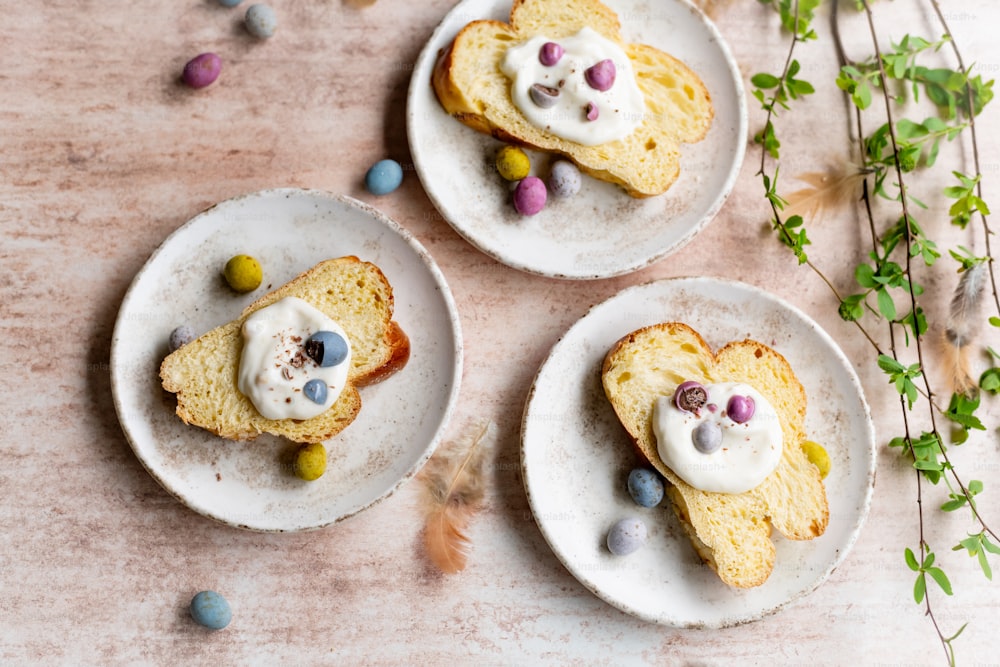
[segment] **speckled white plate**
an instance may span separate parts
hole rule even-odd
[[[191,509],[229,525],[261,531],[291,531],[317,528],[345,519],[387,496],[426,461],[443,435],[458,394],[462,364],[462,343],[459,319],[446,281],[430,255],[408,232],[374,208],[353,199],[310,190],[274,189],[231,199],[202,212],[169,236],[136,276],[121,305],[112,340],[111,375],[115,405],[122,427],[138,458],[157,481]],[[293,476],[289,458],[296,447],[268,434],[250,442],[230,442],[183,423],[174,413],[175,399],[160,388],[158,371],[172,328],[188,322],[199,334],[237,317],[247,304],[323,260],[352,254],[379,265],[394,288],[395,318],[411,339],[411,356],[405,368],[382,382],[361,389],[363,408],[354,423],[327,443],[328,471],[316,482],[304,482]],[[259,258],[264,272],[264,285],[248,295],[237,295],[225,285],[220,272],[229,256],[243,252]]]
[[[682,148],[681,175],[666,194],[642,200],[630,198],[618,187],[586,177],[581,192],[569,200],[552,200],[540,214],[523,218],[512,209],[508,188],[496,172],[493,158],[501,143],[452,119],[439,104],[429,81],[438,54],[469,21],[486,18],[508,21],[511,0],[463,0],[443,19],[417,60],[408,92],[407,120],[409,143],[417,172],[428,195],[446,221],[470,243],[488,255],[512,267],[545,276],[570,279],[595,279],[628,273],[647,266],[683,246],[714,217],[733,187],[745,153],[747,115],[741,73],[716,27],[695,8],[683,0],[605,0],[618,13],[625,40],[653,45],[681,59],[702,77],[714,102],[715,119],[705,140]],[[547,175],[550,156],[531,152],[534,175]]]
[[[772,295],[745,284],[709,278],[663,280],[629,288],[594,308],[573,326],[555,346],[537,374],[524,411],[521,452],[524,483],[536,522],[556,555],[582,584],[615,607],[646,620],[679,627],[724,627],[756,620],[811,592],[825,580],[849,552],[868,513],[875,477],[876,455],[873,424],[861,387],[849,361],[830,337],[806,315]],[[649,510],[633,503],[625,486],[629,471],[639,462],[603,391],[599,372],[606,352],[621,337],[643,326],[670,320],[683,321],[698,330],[713,348],[749,337],[770,345],[789,360],[808,395],[806,428],[811,438],[825,445],[832,459],[832,469],[825,481],[831,513],[827,533],[811,542],[792,542],[772,533],[777,549],[776,564],[768,581],[760,587],[742,591],[725,586],[709,568],[701,564],[667,502]],[[623,558],[612,555],[604,544],[609,527],[625,516],[642,517],[649,531],[648,543],[640,550]]]

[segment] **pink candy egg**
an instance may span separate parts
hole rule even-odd
[[[513,204],[518,213],[528,216],[537,214],[544,208],[547,198],[547,189],[544,182],[539,177],[529,176],[519,181],[513,193]]]

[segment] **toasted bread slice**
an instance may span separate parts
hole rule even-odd
[[[432,76],[432,85],[441,104],[449,114],[470,127],[505,141],[565,156],[593,177],[621,185],[632,197],[648,197],[664,193],[680,175],[680,144],[698,142],[708,133],[714,114],[710,96],[699,76],[677,58],[644,44],[626,44],[621,37],[619,20],[615,12],[597,0],[514,0],[508,23],[486,20],[470,22],[440,55]],[[624,139],[594,146],[586,146],[563,139],[531,124],[512,102],[509,80],[499,68],[508,48],[541,34],[554,40],[572,35],[587,26],[621,47],[629,58],[645,103],[644,121]]]
[[[829,515],[826,493],[818,470],[808,459],[800,445],[805,439],[806,393],[785,358],[768,346],[750,339],[729,343],[715,354],[697,332],[683,323],[663,323],[640,329],[620,339],[607,354],[602,367],[602,379],[606,395],[640,453],[669,481],[668,496],[697,553],[728,585],[743,588],[764,584],[774,566],[775,548],[770,536],[772,524],[783,536],[795,540],[810,540],[825,533]],[[738,494],[705,492],[691,487],[661,461],[652,425],[653,405],[658,396],[673,394],[677,386],[686,379],[702,383],[741,382],[751,385],[771,403],[780,418],[784,444],[780,464],[757,488]]]
[[[265,295],[245,309],[239,318],[210,331],[167,356],[161,364],[160,375],[164,389],[177,395],[176,413],[186,423],[201,427],[224,438],[247,440],[266,432],[304,443],[320,442],[333,437],[353,421],[361,408],[361,399],[356,387],[379,381],[404,366],[409,357],[409,338],[392,318],[394,307],[392,288],[377,265],[350,256],[324,261],[281,287]],[[250,314],[287,296],[299,297],[323,312],[343,327],[351,343],[351,366],[345,388],[333,406],[322,414],[307,420],[270,420],[261,416],[250,400],[236,388],[242,345],[241,326]]]

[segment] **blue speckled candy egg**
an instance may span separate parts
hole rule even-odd
[[[370,193],[379,196],[393,192],[402,184],[403,172],[399,163],[390,159],[383,159],[372,166],[365,175],[365,184]]]
[[[573,196],[580,190],[582,183],[581,173],[575,164],[566,160],[557,160],[552,164],[548,181],[548,187],[550,192],[557,198],[567,198]]]
[[[349,351],[347,341],[341,336],[335,332],[321,330],[311,335],[305,344],[305,353],[322,367],[329,367],[339,365],[347,358]]]
[[[238,5],[243,0],[217,0],[219,4],[220,4],[226,7],[234,7]]]
[[[254,4],[248,8],[244,18],[245,24],[248,32],[255,37],[263,39],[272,37],[275,33],[277,26],[277,19],[274,10],[269,6],[265,4]]]
[[[631,471],[628,477],[627,485],[630,496],[639,505],[645,507],[654,507],[660,503],[664,495],[664,485],[662,480],[656,472],[647,468],[636,468]]]
[[[647,537],[647,529],[645,524],[641,519],[630,517],[618,521],[611,528],[607,536],[607,546],[611,553],[621,556],[633,553],[645,544]]]
[[[193,619],[199,624],[210,629],[216,630],[224,628],[229,624],[232,618],[232,613],[229,603],[222,595],[214,591],[201,591],[195,595],[190,604],[190,612]]]

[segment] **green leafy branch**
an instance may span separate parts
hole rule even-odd
[[[773,216],[772,225],[782,243],[824,280],[836,297],[840,316],[858,327],[876,350],[878,364],[900,396],[904,434],[889,441],[912,459],[916,475],[920,557],[907,548],[906,563],[917,575],[913,597],[924,606],[950,663],[954,663],[953,643],[965,626],[949,637],[941,631],[933,612],[926,582],[928,576],[948,595],[952,594],[950,582],[925,541],[921,479],[936,484],[945,480],[949,499],[940,507],[944,512],[967,508],[982,530],[961,541],[953,550],[965,549],[978,558],[986,578],[993,576],[987,556],[999,541],[979,512],[975,499],[983,490],[982,482],[974,479],[965,485],[949,459],[934,416],[939,412],[953,424],[952,444],[962,444],[971,430],[986,429],[976,415],[980,399],[955,393],[946,411],[938,406],[926,374],[922,339],[929,327],[917,300],[924,290],[913,278],[917,258],[924,267],[932,267],[941,256],[936,244],[925,233],[911,211],[910,203],[922,209],[928,208],[907,190],[904,174],[934,166],[943,145],[970,131],[975,157],[975,175],[952,172],[958,183],[944,189],[944,194],[954,201],[949,211],[950,223],[963,229],[978,216],[986,236],[986,255],[978,258],[960,246],[960,253],[948,250],[964,271],[986,261],[998,315],[1000,308],[989,243],[988,206],[982,198],[974,118],[991,99],[993,82],[969,76],[935,0],[931,0],[946,34],[936,42],[909,35],[884,54],[880,50],[868,0],[856,0],[857,7],[866,14],[876,56],[863,63],[852,63],[844,56],[837,23],[837,3],[833,3],[833,27],[842,65],[835,84],[848,95],[855,107],[863,168],[874,175],[871,193],[900,204],[902,211],[897,221],[881,234],[876,231],[868,180],[864,179],[862,197],[872,235],[871,261],[857,266],[854,279],[862,291],[843,297],[805,253],[810,244],[802,216],[780,217],[786,203],[777,191],[778,166],[770,176],[766,171],[767,158],[779,160],[781,146],[774,123],[778,113],[791,109],[790,102],[815,91],[812,85],[798,78],[802,67],[793,56],[797,43],[817,37],[810,25],[817,2],[762,2],[777,9],[783,27],[793,36],[781,75],[759,74],[751,78],[754,95],[768,115],[763,129],[755,138],[762,145],[760,173]],[[922,93],[935,106],[938,114],[917,122],[904,117],[894,121],[893,104],[919,100]],[[872,106],[877,91],[884,101],[886,122],[866,137],[862,129],[861,112]],[[920,54],[941,49],[950,44],[960,65],[956,69],[923,67]],[[868,312],[889,327],[890,351],[884,352],[860,323]],[[922,395],[927,401],[930,429],[911,436],[909,416]],[[987,393],[1000,392],[1000,370],[995,365],[980,376],[980,387]],[[915,348],[918,362],[904,364],[897,353],[896,330],[903,331],[906,346]],[[1000,328],[1000,317],[990,317],[990,325]],[[886,187],[888,177],[895,176],[892,193]],[[902,249],[903,259],[894,257]]]

